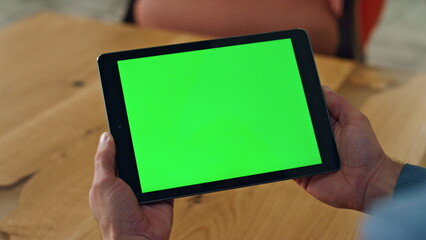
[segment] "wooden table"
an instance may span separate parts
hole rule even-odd
[[[88,205],[88,192],[93,174],[92,161],[100,132],[108,130],[95,60],[99,53],[206,39],[195,35],[106,23],[49,13],[43,13],[15,24],[0,31],[0,167],[0,233],[0,238],[10,235],[13,240],[30,239],[99,239],[99,232]],[[178,199],[176,205],[172,239],[353,239],[357,237],[362,214],[353,211],[336,209],[325,205],[314,199],[290,181],[286,181],[252,187]],[[426,87],[426,74],[393,73],[388,71],[360,66],[352,62],[328,57],[315,56],[322,82],[341,92],[368,115],[385,149],[394,157],[419,164],[426,162],[425,156],[426,134],[426,95],[422,93]]]

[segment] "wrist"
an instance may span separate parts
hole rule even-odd
[[[404,164],[398,161],[393,160],[384,154],[380,160],[380,164],[377,166],[367,184],[366,191],[365,190],[363,209],[364,210],[368,209],[376,200],[385,197],[392,196],[394,193],[396,184]]]

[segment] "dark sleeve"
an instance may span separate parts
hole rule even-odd
[[[426,188],[426,168],[423,168],[418,166],[407,164],[405,164],[401,172],[396,185],[394,194],[397,198],[399,195],[403,195],[410,192],[417,191],[424,191]]]
[[[393,199],[387,198],[383,199],[378,202],[370,209],[369,213],[372,217],[367,219],[364,225],[363,234],[365,240],[387,240],[426,239],[426,228],[424,223],[426,222],[426,168],[407,164],[403,168],[397,182]]]

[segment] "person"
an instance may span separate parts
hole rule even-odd
[[[311,1],[289,0],[235,0],[231,1],[223,0],[186,0],[182,1],[166,0],[130,0],[127,12],[123,20],[128,23],[132,23],[141,26],[150,26],[195,33],[209,36],[226,37],[276,31],[287,29],[303,28],[309,32],[311,43],[314,51],[318,53],[338,56],[362,61],[364,55],[363,51],[374,29],[380,18],[382,10],[385,4],[386,0],[321,0]]]
[[[382,207],[375,207],[372,214],[379,216],[366,222],[365,239],[426,239],[426,230],[422,226],[426,218],[426,169],[393,160],[387,156],[381,147],[366,116],[355,108],[341,96],[326,87],[322,87],[327,103],[337,146],[341,161],[341,168],[338,172],[299,178],[294,181],[320,201],[332,206],[366,212],[380,199],[393,196],[396,200],[392,203],[381,204]],[[122,180],[115,175],[115,145],[112,137],[108,132],[101,135],[99,147],[95,157],[95,166],[94,177],[89,197],[93,214],[99,225],[104,239],[168,239],[172,228],[173,210],[173,201],[164,201],[152,204],[140,205],[129,186]],[[423,191],[424,198],[417,193]],[[414,192],[415,197],[410,196],[409,192]],[[413,204],[407,206],[406,201]]]
[[[336,55],[339,43],[339,21],[343,6],[343,0],[321,0],[311,1],[289,0],[267,0],[259,1],[235,0],[231,1],[223,0],[206,1],[194,0],[177,1],[173,0],[133,0],[131,6],[129,16],[136,25],[149,26],[195,33],[209,36],[226,37],[251,34],[289,29],[303,28],[309,32],[312,45],[315,52],[330,55]]]

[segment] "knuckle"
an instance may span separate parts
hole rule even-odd
[[[101,152],[97,152],[94,158],[94,163],[95,169],[98,169],[102,167],[104,163],[104,160],[108,157],[106,153],[102,151]]]
[[[96,193],[100,192],[100,191],[102,188],[102,181],[93,181],[93,182],[89,191],[89,194],[92,195],[96,195]]]
[[[95,157],[95,161],[101,161],[107,157],[107,155],[105,151],[100,151],[96,153]]]
[[[369,121],[366,115],[359,111],[355,111],[357,112],[353,115],[353,119],[358,122],[361,123],[366,124],[364,123],[369,123]]]
[[[98,192],[97,190],[97,186],[96,186],[92,184],[92,185],[89,190],[89,199],[91,199],[96,196],[97,192]]]
[[[103,177],[101,178],[99,180],[99,178],[93,181],[91,187],[89,191],[89,194],[93,196],[96,196],[103,192],[105,188],[109,186],[108,179]]]

